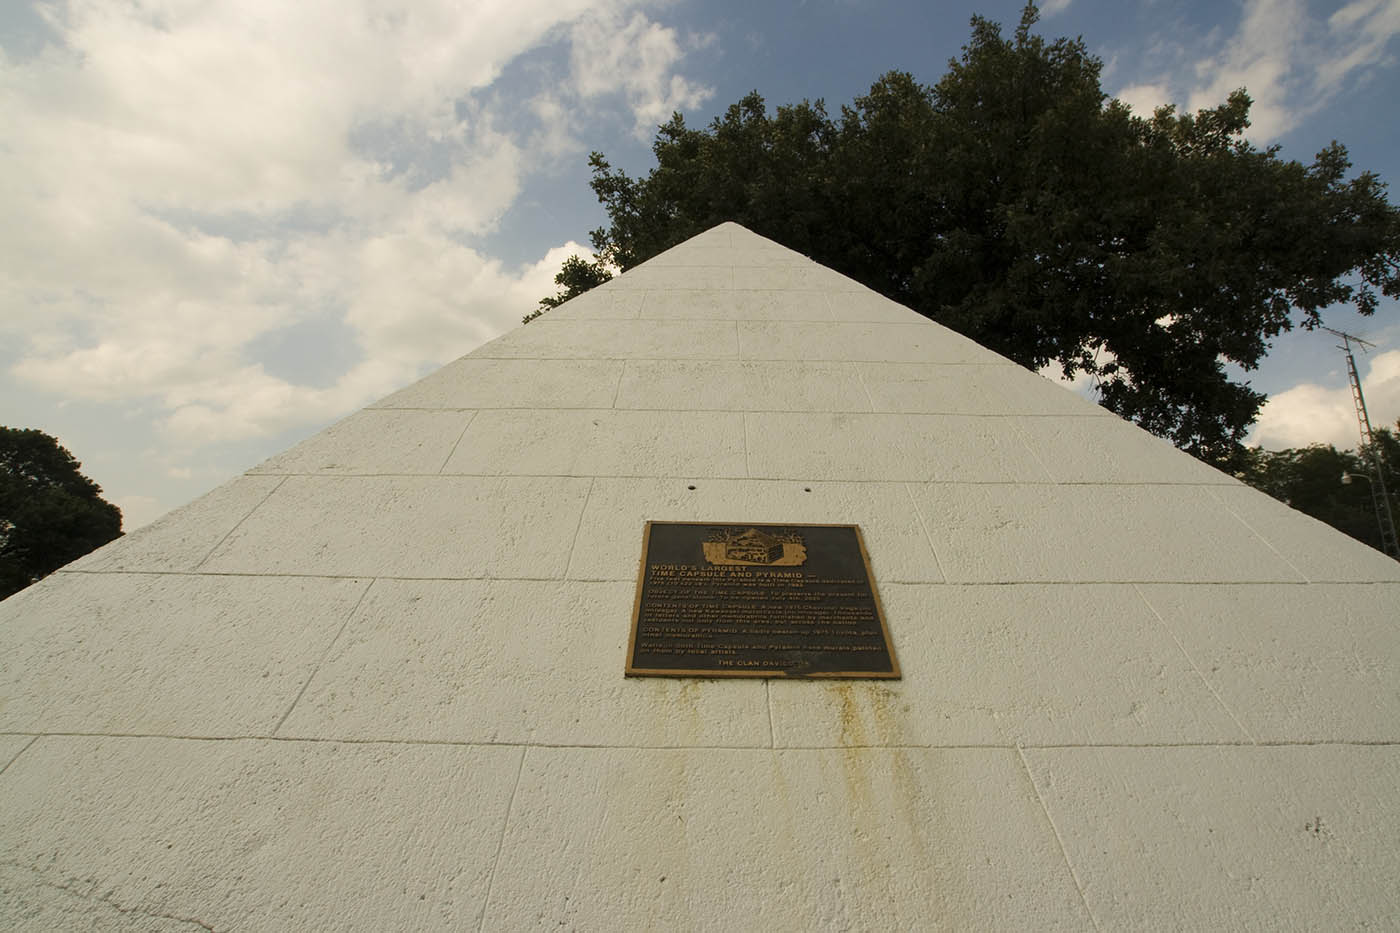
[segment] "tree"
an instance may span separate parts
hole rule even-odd
[[[101,488],[79,472],[81,464],[51,436],[35,429],[18,429],[0,426],[0,600],[121,535],[121,510],[101,498]]]
[[[550,309],[557,307],[572,298],[611,279],[613,275],[603,260],[595,260],[592,264],[576,254],[566,259],[561,270],[554,278],[555,283],[564,288],[555,295],[541,299],[539,307],[522,317],[522,323],[528,324]]]
[[[1383,548],[1370,484],[1374,481],[1374,462],[1367,451],[1338,450],[1330,445],[1314,444],[1303,448],[1267,451],[1252,447],[1240,460],[1239,478],[1260,490],[1378,550]],[[1373,434],[1386,486],[1391,490],[1400,490],[1400,435],[1388,429],[1379,429]],[[1362,474],[1369,478],[1344,485],[1341,479],[1344,474]],[[1400,503],[1392,502],[1392,509],[1400,515]]]
[[[1226,364],[1255,369],[1273,337],[1295,326],[1316,327],[1327,306],[1345,302],[1370,315],[1380,294],[1400,296],[1400,213],[1386,200],[1385,185],[1369,172],[1350,177],[1346,149],[1334,142],[1309,165],[1280,159],[1277,148],[1257,149],[1244,138],[1251,99],[1240,89],[1218,107],[1184,115],[1166,107],[1144,119],[1100,89],[1101,64],[1079,39],[1046,40],[1032,33],[1038,10],[1029,3],[1010,39],[993,22],[974,16],[970,41],[937,85],[923,86],[907,73],[890,72],[832,119],[821,101],[778,107],[771,116],[755,91],[701,130],[689,128],[679,113],[659,129],[653,148],[657,166],[635,179],[592,153],[592,185],[610,220],[591,235],[599,259],[624,270],[721,221],[735,219],[1036,370],[1055,363],[1066,373],[1095,375],[1104,405],[1209,462],[1228,466],[1244,454],[1241,444],[1265,397],[1229,375]]]

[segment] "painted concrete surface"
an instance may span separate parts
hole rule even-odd
[[[897,749],[847,750],[665,750],[531,749],[527,752],[486,918],[489,929],[611,929],[617,924],[655,929],[868,930],[985,928],[1084,929],[1091,923],[1030,780],[1015,749]]]
[[[9,764],[17,758],[19,754],[33,742],[37,740],[35,736],[20,734],[0,735],[0,772],[7,768]]]
[[[131,534],[125,536],[69,565],[67,571],[115,572],[126,571],[177,572],[194,571],[227,536],[286,480],[282,475],[256,476],[248,475],[236,479]]]
[[[465,356],[0,605],[0,927],[22,930],[1027,929],[1396,927],[1400,865],[1400,565],[1253,491],[1036,375],[744,228],[725,223]],[[643,528],[646,520],[860,524],[905,677],[877,683],[624,678],[622,673]]]
[[[611,663],[626,649],[627,630],[593,625],[594,619],[629,616],[633,595],[631,583],[505,581],[379,580],[358,608],[278,735],[303,737],[593,746],[770,746],[768,706],[764,683],[652,679],[619,685]]]
[[[370,583],[366,580],[313,577],[239,577],[96,573],[75,575],[54,587],[33,587],[0,604],[0,623],[6,630],[6,662],[0,683],[6,701],[0,712],[0,730],[37,733],[81,732],[192,735],[268,735],[277,727]]]
[[[1400,829],[1400,754],[1393,746],[1190,747],[1169,748],[1029,749],[1023,754],[1082,887],[1086,903],[1103,929],[1394,929],[1400,914],[1400,886],[1385,881],[1400,876],[1400,851],[1395,842]]]
[[[907,582],[943,582],[936,556],[904,483],[838,483],[712,479],[596,478],[579,526],[568,572],[570,579],[635,581],[644,525],[649,518],[664,514],[667,520],[775,523],[794,522],[817,524],[852,523],[861,526],[878,579]]]
[[[231,740],[216,742],[179,739],[44,736],[3,774],[6,807],[0,808],[0,832],[5,840],[6,926],[11,929],[71,929],[79,918],[100,930],[134,918],[183,922],[177,929],[287,929],[354,930],[473,928],[479,923],[523,749],[496,746],[366,745]],[[45,927],[55,914],[65,922]]]
[[[291,476],[231,533],[199,567],[211,573],[438,578],[506,577],[511,578],[549,578],[562,576],[591,481],[576,477],[416,476]]]
[[[1077,582],[1303,582],[1304,576],[1273,544],[1244,523],[1210,493],[1216,487],[1169,484],[1119,484],[931,483],[916,485],[914,498],[948,581],[968,583]],[[1379,573],[1394,573],[1376,563]]]
[[[897,639],[903,679],[880,687],[774,681],[770,687],[774,740],[777,747],[836,747],[850,745],[943,747],[973,745],[1025,746],[1244,742],[1248,736],[1132,585],[1114,584],[989,586],[890,584],[881,591],[888,616],[908,620],[910,637]]]
[[[1250,737],[1263,742],[1392,742],[1394,722],[1400,721],[1400,656],[1386,646],[1393,645],[1400,597],[1400,583],[1365,586],[1321,584],[1283,588],[1259,585],[1230,585],[1205,588],[1142,584],[1135,587],[1223,703],[1228,705]]]

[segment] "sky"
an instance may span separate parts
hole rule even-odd
[[[587,153],[597,149],[633,175],[647,170],[655,127],[677,110],[698,127],[753,89],[775,104],[821,98],[834,110],[893,68],[934,84],[967,39],[974,12],[1014,28],[1020,3],[846,0],[769,3],[687,0],[4,0],[0,7],[0,425],[38,428],[60,438],[134,529],[511,328],[553,288],[553,273],[607,219],[588,186]],[[1241,85],[1255,98],[1250,140],[1305,162],[1334,138],[1347,144],[1356,167],[1399,185],[1400,0],[1192,2],[1143,0],[1047,0],[1037,32],[1081,37],[1104,62],[1103,88],[1144,114],[1169,101],[1186,110],[1216,105]],[[1323,441],[1354,448],[1357,434],[1343,357],[1330,336],[1300,331],[1280,338],[1249,382],[1270,395],[1252,440],[1272,449]],[[1400,419],[1400,305],[1386,301],[1371,319],[1333,308],[1326,322],[1375,343],[1358,361],[1374,425]]]

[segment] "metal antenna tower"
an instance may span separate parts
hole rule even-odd
[[[1342,339],[1344,343],[1337,348],[1344,350],[1352,394],[1357,414],[1364,455],[1369,459],[1372,472],[1370,486],[1378,523],[1381,531],[1382,549],[1388,555],[1400,561],[1400,547],[1385,481],[1380,451],[1375,444],[1351,344],[1355,343],[1364,349],[1376,346],[1353,335],[1325,326],[1321,328]]]

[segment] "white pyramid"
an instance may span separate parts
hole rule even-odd
[[[458,361],[0,604],[0,927],[25,930],[1030,929],[1394,927],[1400,908],[1400,564],[1294,512],[997,355],[740,226],[724,223]],[[904,676],[898,682],[623,678],[643,526],[647,520],[859,524]]]

